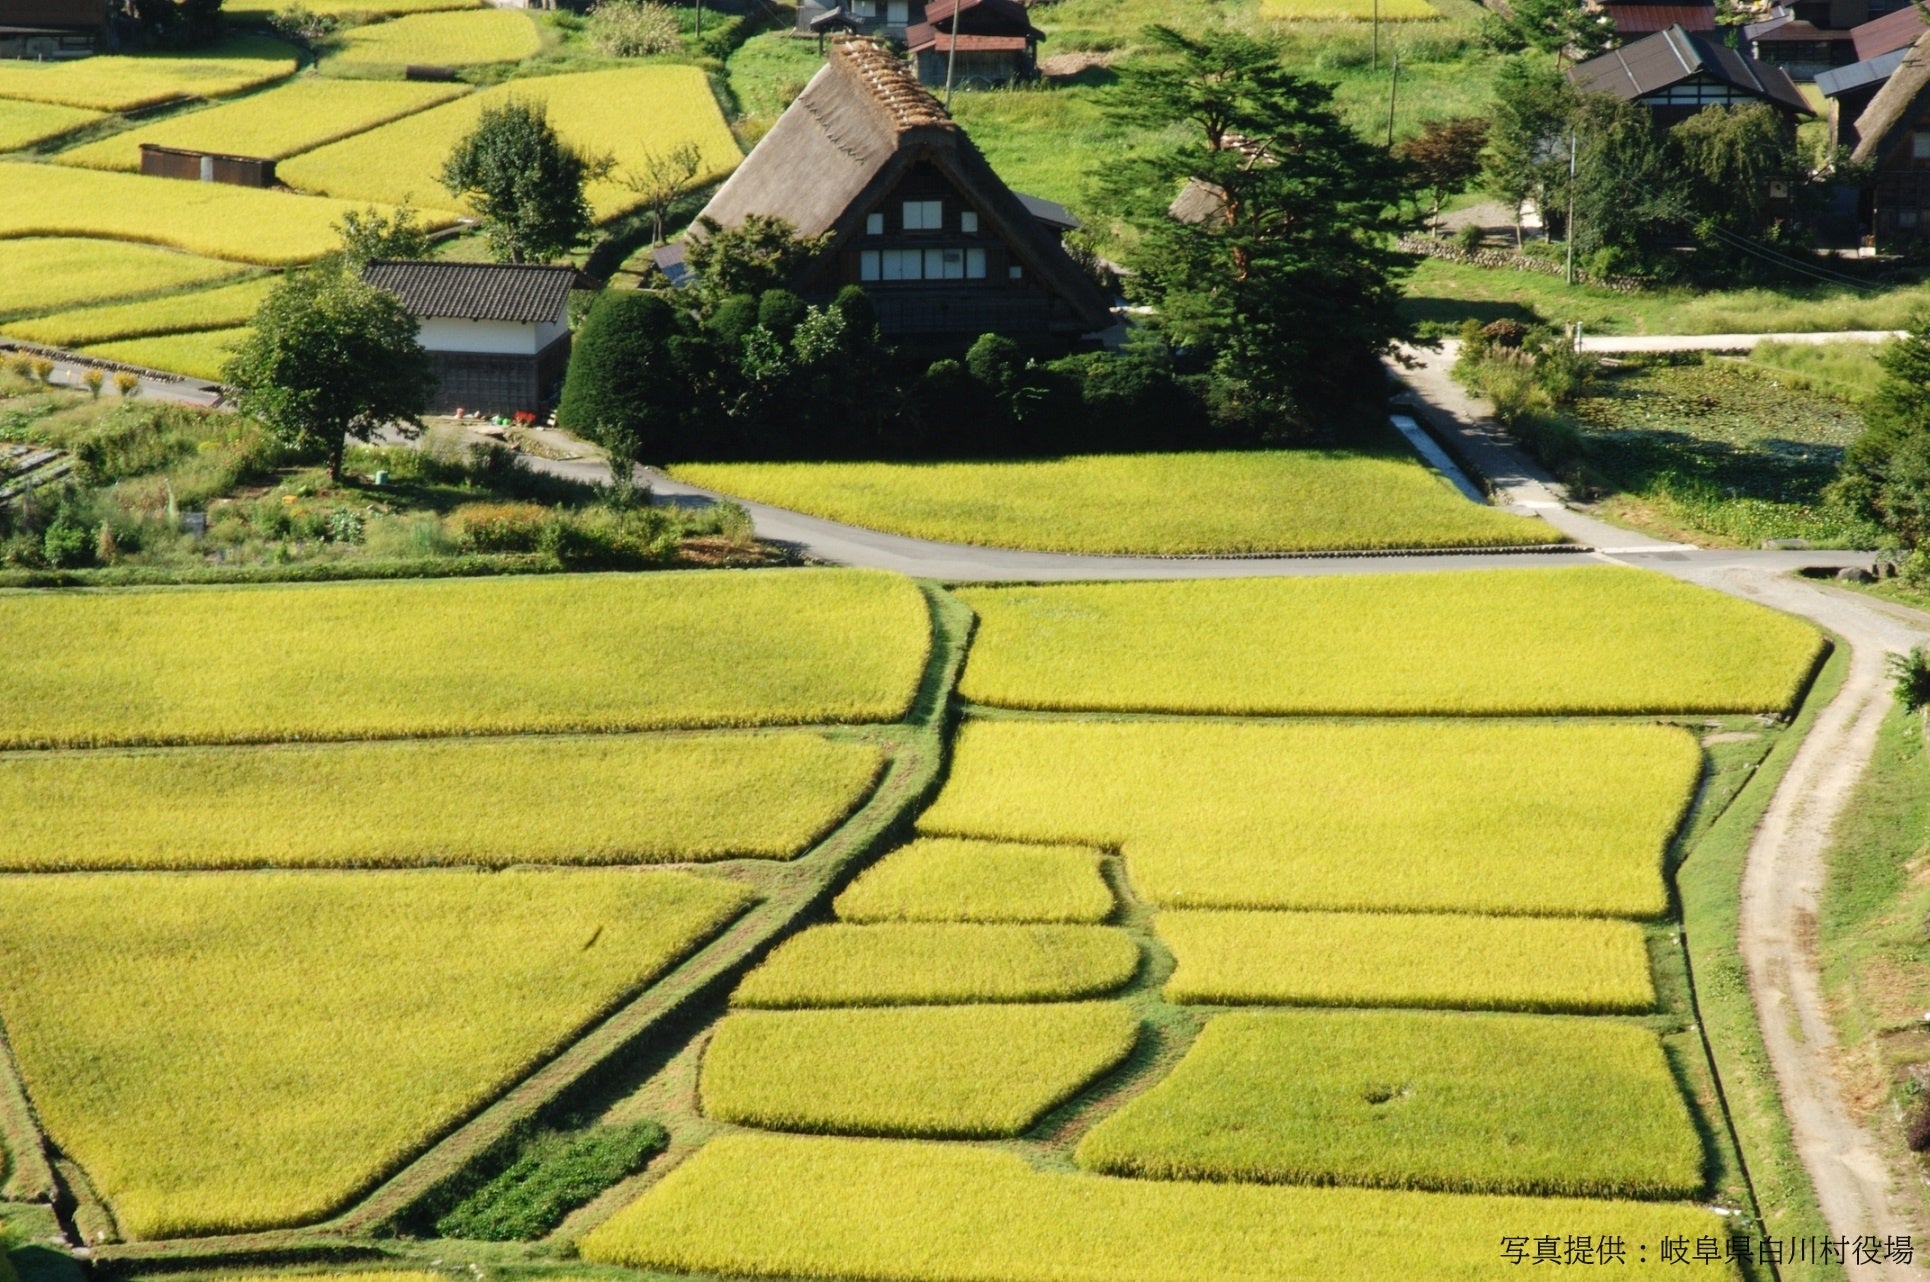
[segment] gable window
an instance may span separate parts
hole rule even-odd
[[[1930,131],[1916,131],[1912,137],[1912,156],[1916,159],[1930,159]]]
[[[895,26],[905,26],[908,21],[908,0],[888,0],[887,7],[887,24]]]
[[[883,235],[885,230],[883,213],[871,213],[866,216],[866,235]]]
[[[861,250],[859,258],[861,282],[896,281],[985,279],[987,275],[987,251],[979,248]]]
[[[906,201],[903,206],[903,226],[905,231],[934,230],[943,230],[943,202],[938,200]]]
[[[960,231],[969,234],[978,232],[978,216],[976,211],[972,210],[961,211],[960,220]]]

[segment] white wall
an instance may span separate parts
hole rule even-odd
[[[540,349],[539,330],[550,331],[554,326],[519,322],[434,318],[426,318],[419,322],[419,340],[425,348],[434,351],[535,355]]]

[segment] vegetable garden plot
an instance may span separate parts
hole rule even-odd
[[[1127,1056],[1137,1039],[1138,1018],[1123,1004],[1062,1004],[733,1012],[719,1025],[704,1054],[700,1096],[705,1113],[720,1120],[770,1129],[838,1134],[984,1138],[1017,1135]]]
[[[410,866],[436,864],[599,864],[794,857],[828,832],[857,806],[879,773],[883,755],[872,745],[834,742],[806,733],[427,740],[337,745],[0,754],[0,810],[13,818],[0,837],[0,869]]]
[[[667,872],[81,874],[7,878],[0,900],[0,1012],[33,1104],[51,1139],[84,1168],[127,1234],[137,1238],[239,1232],[313,1220],[335,1209],[578,1035],[588,1023],[655,978],[748,906],[751,892],[736,883]]]
[[[945,790],[918,822],[926,833],[993,839],[1089,843],[1123,850],[1128,878],[1140,896],[1160,906],[1372,909],[1648,916],[1667,910],[1663,854],[1700,777],[1701,751],[1688,732],[1669,726],[1441,721],[1249,724],[1170,721],[1104,722],[981,720],[963,726]]]
[[[834,925],[815,927],[787,941],[741,983],[733,995],[733,1004],[744,1007],[787,1008],[842,1006],[954,1004],[1071,1000],[1110,993],[1130,981],[1140,962],[1139,947],[1124,931],[1098,926],[905,924],[868,926]]]
[[[642,575],[582,575],[130,591],[80,595],[40,592],[0,593],[0,628],[14,654],[0,672],[0,743],[15,745],[222,742],[892,720],[909,708],[930,644],[925,598],[909,580],[873,572],[829,570]]]

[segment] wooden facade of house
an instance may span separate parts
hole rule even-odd
[[[1928,30],[1907,50],[1894,72],[1854,123],[1858,140],[1851,156],[1854,164],[1871,166],[1872,177],[1859,211],[1865,226],[1880,245],[1930,240],[1930,34]]]
[[[931,87],[943,86],[949,77],[956,86],[987,88],[1032,80],[1037,76],[1037,46],[1046,36],[1031,24],[1027,10],[1015,0],[933,0],[926,8],[926,20],[908,29],[905,40],[920,81]]]
[[[1569,68],[1566,74],[1579,93],[1605,93],[1647,107],[1659,127],[1668,128],[1709,106],[1766,103],[1781,112],[1793,128],[1797,118],[1814,115],[1787,72],[1675,26]]]
[[[108,0],[0,0],[0,58],[53,59],[80,57],[97,52],[109,38],[110,13]]]
[[[893,52],[871,40],[846,38],[833,45],[826,64],[706,207],[701,216],[731,228],[752,215],[782,216],[803,236],[830,235],[828,250],[805,267],[793,286],[805,298],[822,302],[846,284],[861,285],[873,301],[886,337],[911,349],[934,352],[961,349],[983,333],[1000,333],[1035,351],[1066,350],[1114,323],[1109,300],[1069,257],[1060,241],[1069,216],[1047,202],[1028,203],[1004,184],[958,125]]]
[[[262,188],[277,186],[276,160],[267,158],[237,156],[144,143],[140,145],[141,161],[140,171],[143,175]]]
[[[439,383],[430,409],[441,414],[462,410],[495,415],[538,411],[560,388],[571,348],[567,302],[577,275],[572,267],[446,262],[377,260],[364,268],[365,281],[395,294],[418,322],[418,340],[429,352]]]

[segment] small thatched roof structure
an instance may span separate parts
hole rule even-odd
[[[866,213],[920,164],[934,167],[980,215],[1031,277],[1064,301],[1094,331],[1114,323],[1106,296],[1071,260],[1059,242],[1058,229],[1036,217],[996,173],[935,97],[919,84],[901,58],[871,39],[845,38],[833,43],[826,63],[699,215],[731,228],[753,214],[783,217],[804,237],[830,233],[834,239],[819,265],[828,264],[846,243],[863,233]]]
[[[1930,80],[1930,30],[1917,38],[1882,88],[1854,123],[1859,140],[1851,157],[1854,163],[1866,162],[1888,151],[1896,133],[1911,126],[1918,117],[1916,106]]]

